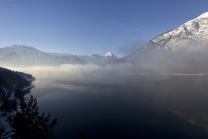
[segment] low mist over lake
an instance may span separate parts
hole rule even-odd
[[[82,131],[86,137],[91,139],[100,138],[154,138],[207,138],[208,136],[207,130],[208,126],[207,114],[207,102],[208,96],[206,92],[208,91],[207,83],[208,79],[206,75],[189,74],[185,75],[177,75],[141,74],[123,74],[117,73],[111,69],[112,76],[107,76],[107,72],[105,72],[106,76],[93,76],[92,71],[96,74],[97,68],[92,68],[88,71],[83,67],[78,70],[73,70],[77,66],[65,65],[65,73],[61,67],[60,67],[50,71],[49,67],[45,68],[35,68],[35,70],[27,68],[21,70],[29,71],[37,78],[33,85],[37,86],[30,93],[37,98],[41,111],[50,112],[53,116],[58,118],[58,124],[55,131],[56,138],[78,138]]]

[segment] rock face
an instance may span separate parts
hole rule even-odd
[[[107,52],[102,58],[100,62],[101,63],[99,64],[104,66],[112,62],[113,61],[117,60],[118,58],[111,52]]]
[[[129,61],[127,60],[132,60],[138,56],[141,53],[147,52],[152,49],[162,48],[168,51],[174,52],[175,51],[186,49],[192,49],[198,47],[208,44],[208,12],[206,12],[198,17],[185,23],[177,28],[174,29],[157,36],[153,39],[151,40],[144,46],[136,52],[124,58],[124,60]]]

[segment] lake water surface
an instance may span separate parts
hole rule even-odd
[[[38,103],[42,112],[50,112],[52,117],[58,117],[58,123],[54,132],[58,139],[78,139],[81,133],[84,133],[87,139],[141,139],[157,138],[174,139],[178,139],[193,138],[197,139],[202,138],[208,138],[208,133],[205,128],[208,127],[208,101],[208,77],[206,76],[133,76],[129,75],[115,80],[109,79],[96,81],[82,80],[73,81],[66,78],[65,79],[49,78],[42,78],[36,77],[37,80],[34,83],[36,87],[32,89],[31,94],[37,97]]]

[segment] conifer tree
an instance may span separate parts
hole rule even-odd
[[[21,101],[20,106],[20,111],[16,113],[16,115],[11,116],[8,118],[8,122],[10,125],[12,129],[11,134],[11,138],[16,139],[42,139],[55,138],[55,137],[52,133],[56,124],[57,124],[57,118],[54,118],[50,123],[50,115],[49,113],[46,117],[45,114],[45,113],[40,114],[39,111],[39,107],[37,106],[37,102],[35,97],[34,99],[32,95],[27,102],[23,101]]]

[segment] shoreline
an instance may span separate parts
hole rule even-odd
[[[31,84],[30,85],[22,89],[22,91],[27,91],[35,87],[35,85]]]

